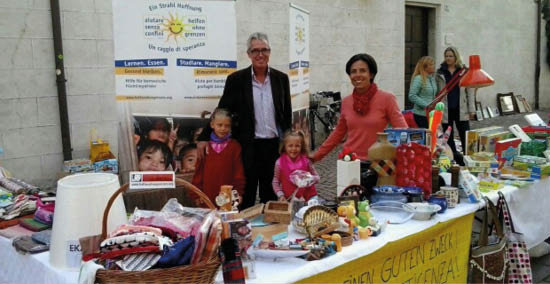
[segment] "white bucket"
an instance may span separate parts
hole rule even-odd
[[[120,186],[118,178],[115,174],[101,173],[90,173],[88,174],[79,174],[68,176],[58,181],[56,202],[50,249],[50,263],[57,268],[73,270],[79,270],[82,255],[78,238],[101,234],[103,213],[109,199]],[[113,230],[119,225],[127,223],[126,212],[122,197],[120,195],[114,202],[110,211],[107,226],[109,232]]]

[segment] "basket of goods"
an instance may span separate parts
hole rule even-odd
[[[112,195],[104,211],[102,226],[102,232],[100,236],[86,237],[80,240],[82,246],[83,260],[87,262],[82,266],[101,264],[104,269],[97,270],[94,283],[213,283],[220,264],[219,257],[217,253],[221,238],[221,221],[215,211],[215,207],[205,194],[193,185],[184,180],[176,179],[176,186],[181,187],[194,194],[207,205],[209,209],[184,207],[174,198],[169,200],[161,211],[153,211],[136,209],[128,224],[121,225],[114,231],[107,234],[107,222],[110,209],[116,197],[129,189],[128,185],[124,185]]]
[[[317,237],[328,232],[334,231],[339,228],[339,218],[337,213],[330,209],[326,207],[319,205],[309,207],[303,216],[303,224],[305,227],[307,234],[311,237]]]

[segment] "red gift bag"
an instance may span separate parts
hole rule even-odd
[[[400,186],[421,187],[427,200],[431,194],[432,188],[432,174],[431,155],[429,147],[412,142],[413,143],[403,144],[399,145],[396,150],[396,158],[397,162],[396,169],[396,185]]]

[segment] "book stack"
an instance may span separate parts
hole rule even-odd
[[[470,130],[466,132],[466,143],[465,147],[466,151],[466,155],[472,155],[480,151],[479,148],[479,143],[481,135],[482,135],[500,132],[504,131],[503,127],[497,126],[492,126],[490,127],[482,128],[478,129]]]
[[[522,139],[520,138],[510,138],[502,140],[496,142],[495,149],[495,156],[499,164],[499,169],[502,169],[504,167],[508,167],[512,166],[513,159],[519,154],[519,149]]]

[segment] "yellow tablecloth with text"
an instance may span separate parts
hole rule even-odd
[[[472,213],[446,222],[440,223],[428,229],[395,242],[388,243],[387,245],[371,254],[361,257],[330,270],[302,280],[298,283],[441,283],[466,283],[467,279],[469,252],[472,224],[474,214]]]

